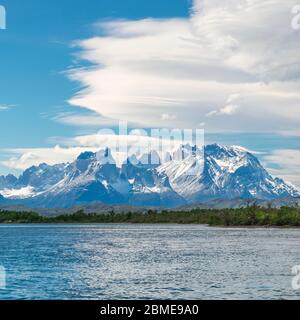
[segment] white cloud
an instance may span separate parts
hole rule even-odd
[[[127,158],[133,154],[141,154],[148,153],[152,150],[156,150],[161,153],[161,158],[164,159],[166,154],[173,151],[183,144],[188,143],[192,144],[196,143],[200,148],[204,142],[203,131],[198,131],[197,141],[191,136],[183,131],[179,130],[171,131],[167,130],[163,130],[153,133],[140,129],[132,130],[126,134],[122,135],[110,130],[103,130],[96,134],[78,136],[71,138],[60,139],[64,147],[58,145],[53,148],[41,148],[7,149],[1,151],[11,156],[6,160],[0,161],[0,164],[8,168],[16,170],[24,170],[34,165],[38,165],[42,163],[46,163],[52,165],[60,163],[64,163],[73,162],[80,153],[88,151],[96,152],[107,147],[110,148],[117,164],[121,165]]]
[[[38,165],[42,163],[46,163],[52,165],[59,163],[72,162],[81,152],[88,151],[87,148],[76,147],[72,148],[64,148],[57,146],[53,148],[42,148],[20,149],[14,149],[4,150],[6,153],[13,154],[13,156],[7,160],[1,161],[1,164],[9,168],[13,169],[24,170],[34,165]]]
[[[227,105],[219,110],[220,111],[214,110],[212,111],[207,114],[208,118],[209,117],[217,115],[232,115],[236,113],[239,108],[239,105],[229,104]]]
[[[228,105],[227,105],[223,108],[221,108],[220,112],[221,116],[222,114],[227,115],[231,115],[236,113],[236,112],[239,108],[239,106],[238,105],[230,104]]]
[[[170,120],[174,120],[178,117],[177,116],[173,114],[169,114],[166,113],[162,114],[161,119],[166,121]]]
[[[240,94],[233,94],[229,96],[226,103],[227,103],[225,107],[223,107],[219,110],[214,110],[209,112],[206,116],[210,117],[212,116],[221,115],[231,115],[235,114],[240,107],[238,106],[240,105],[235,104],[238,99],[240,99]]]
[[[0,104],[0,111],[5,111],[13,107],[12,105],[2,104]]]
[[[215,112],[219,117],[210,117],[206,124],[206,129],[212,131],[286,132],[297,129],[300,119],[299,101],[300,51],[299,33],[291,28],[291,8],[294,4],[294,0],[263,0],[195,0],[191,17],[187,19],[148,19],[133,21],[110,21],[97,24],[100,36],[77,42],[79,58],[93,64],[91,68],[72,69],[68,74],[71,79],[79,82],[83,89],[70,99],[71,104],[92,110],[106,117],[136,122],[147,127],[156,126],[164,126],[166,121],[162,115],[173,115],[169,125],[175,127],[195,127],[210,113]],[[240,103],[226,102],[233,92],[238,92],[235,97]]]
[[[290,182],[300,188],[300,150],[281,149],[279,150],[275,150],[269,155],[264,156],[263,159],[264,162],[269,171],[275,176],[281,177],[285,180]]]
[[[110,126],[116,124],[116,121],[112,119],[106,118],[96,113],[87,113],[81,114],[74,112],[61,112],[52,117],[52,120],[66,125],[82,127],[91,127]]]
[[[164,146],[169,147],[171,141],[176,147],[183,143],[181,134],[177,139],[176,135],[173,135],[173,139],[169,139],[167,134],[161,138],[156,137],[154,136],[150,137],[146,132],[141,132],[140,130],[136,130],[127,135],[119,135],[112,133],[107,132],[106,134],[103,132],[98,134],[78,136],[64,141],[67,145],[75,146],[73,145],[90,147],[98,149],[104,147],[115,148],[118,146],[133,146],[141,148],[155,147],[160,141]],[[201,146],[200,141],[199,142],[199,146]],[[185,141],[187,143],[191,141]]]
[[[90,135],[79,136],[72,138],[64,139],[65,148],[58,145],[53,148],[38,148],[16,149],[11,149],[3,150],[3,152],[12,155],[6,160],[0,161],[0,164],[8,168],[16,170],[24,170],[32,166],[36,166],[42,163],[46,163],[50,165],[61,163],[73,162],[80,153],[88,151],[96,152],[103,148],[108,147],[112,149],[116,162],[120,165],[132,154],[143,154],[150,151],[150,150],[162,148],[163,154],[171,151],[182,143],[182,141],[171,140],[152,137],[143,134],[139,129],[129,135],[117,135],[109,132],[105,133]]]
[[[299,79],[300,63],[298,54],[300,45],[297,41],[298,35],[291,27],[292,14],[291,13],[292,8],[295,4],[295,0],[267,0],[263,1],[257,0],[229,0],[225,1],[215,0],[195,0],[193,22],[197,35],[201,36],[202,41],[211,48],[211,52],[225,60],[224,63],[230,67],[236,67],[249,73],[259,77],[260,80],[266,81]]]

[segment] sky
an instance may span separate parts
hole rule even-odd
[[[154,0],[150,1],[130,0],[0,0],[0,4],[6,8],[7,28],[0,32],[0,174],[18,173],[30,166],[45,162],[50,164],[71,161],[83,150],[100,148],[98,130],[105,128],[115,128],[119,121],[128,121],[131,128],[170,128],[205,129],[205,143],[218,143],[226,145],[240,145],[255,153],[270,172],[300,187],[300,110],[299,106],[300,96],[300,30],[292,29],[293,9],[298,0]]]

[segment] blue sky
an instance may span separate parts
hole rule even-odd
[[[27,164],[27,159],[39,159],[35,152],[51,153],[51,149],[57,145],[67,148],[74,137],[93,136],[101,126],[91,125],[92,119],[106,117],[140,123],[141,128],[149,123],[149,127],[167,125],[163,121],[174,122],[174,127],[195,128],[200,126],[206,128],[206,142],[241,145],[255,152],[273,173],[281,175],[294,183],[300,183],[299,152],[299,132],[297,128],[300,118],[298,104],[299,74],[284,67],[298,64],[299,45],[291,41],[291,37],[300,38],[290,27],[290,11],[293,1],[288,0],[283,4],[275,0],[272,8],[261,8],[258,15],[256,11],[257,0],[252,0],[252,8],[237,8],[231,4],[243,0],[223,1],[223,12],[235,14],[233,21],[241,30],[232,32],[232,26],[224,24],[217,0],[154,0],[150,1],[130,0],[51,0],[0,0],[7,11],[7,30],[0,30],[0,105],[4,110],[0,111],[0,173],[19,173]],[[244,22],[253,19],[256,24],[256,30],[251,30]],[[97,69],[91,74],[89,68],[81,74],[78,69],[92,65]],[[276,33],[276,28],[280,28],[282,39],[272,38],[270,34]],[[67,159],[57,153],[57,162]],[[253,40],[252,32],[257,32],[260,36]],[[278,43],[286,50],[281,52]],[[76,147],[86,147],[80,142]],[[75,44],[76,40],[86,40]],[[283,24],[273,23],[278,20]]]
[[[1,140],[0,148],[39,147],[46,145],[50,145],[47,139],[52,136],[69,135],[74,133],[73,129],[55,122],[50,119],[58,110],[67,109],[68,105],[64,102],[71,97],[77,85],[68,80],[62,73],[73,64],[72,49],[70,45],[72,41],[93,35],[93,23],[102,19],[119,18],[137,19],[148,17],[188,16],[189,1],[179,0],[173,2],[171,7],[168,1],[155,0],[150,2],[135,0],[120,1],[98,0],[54,0],[50,1],[30,0],[1,0],[0,4],[5,5],[7,12],[7,30],[0,32],[0,68],[2,76],[0,77],[1,99],[0,103],[15,106],[9,111],[1,113],[0,124],[0,134],[10,138]]]
[[[0,139],[0,148],[30,148],[52,146],[49,138],[55,136],[73,136],[76,129],[51,120],[56,113],[70,108],[66,102],[72,95],[77,86],[66,78],[63,73],[73,64],[73,50],[70,46],[72,41],[94,35],[93,24],[102,19],[115,19],[120,18],[137,19],[148,17],[188,16],[189,1],[177,0],[170,6],[168,1],[156,0],[142,3],[138,0],[117,1],[101,0],[54,0],[50,1],[30,0],[2,0],[0,4],[6,7],[7,15],[7,30],[0,32],[0,68],[1,72],[0,83],[1,92],[0,104],[11,106],[10,110],[0,113],[0,135],[6,139]],[[0,165],[0,172],[5,173],[11,170]]]

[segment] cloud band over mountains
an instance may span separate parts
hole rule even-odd
[[[300,96],[299,87],[300,65],[299,56],[300,48],[299,33],[291,27],[293,0],[282,1],[278,0],[233,0],[229,1],[211,0],[195,0],[190,17],[186,19],[148,19],[132,21],[125,20],[100,22],[95,26],[100,35],[92,38],[76,42],[75,46],[79,49],[78,57],[93,67],[74,69],[69,72],[70,79],[78,81],[82,88],[69,101],[71,105],[83,107],[108,117],[136,122],[146,126],[159,126],[174,125],[184,127],[197,127],[199,123],[205,122],[207,131],[280,132],[299,132],[300,111],[299,106]],[[228,100],[236,94],[235,102],[228,104]],[[172,114],[172,120],[165,116]],[[219,117],[210,117],[214,114]]]

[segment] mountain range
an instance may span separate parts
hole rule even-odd
[[[212,144],[202,148],[186,145],[182,146],[163,159],[154,151],[141,156],[133,155],[120,165],[116,163],[110,149],[106,148],[96,153],[90,152],[84,152],[72,163],[52,165],[42,164],[27,169],[18,178],[12,175],[0,176],[0,205],[19,205],[40,208],[70,208],[75,206],[96,204],[111,205],[145,206],[169,208],[188,206],[199,203],[209,203],[215,201],[232,201],[237,198],[246,201],[277,201],[300,197],[299,189],[281,180],[270,175],[254,155],[241,147],[236,146],[228,147]]]

